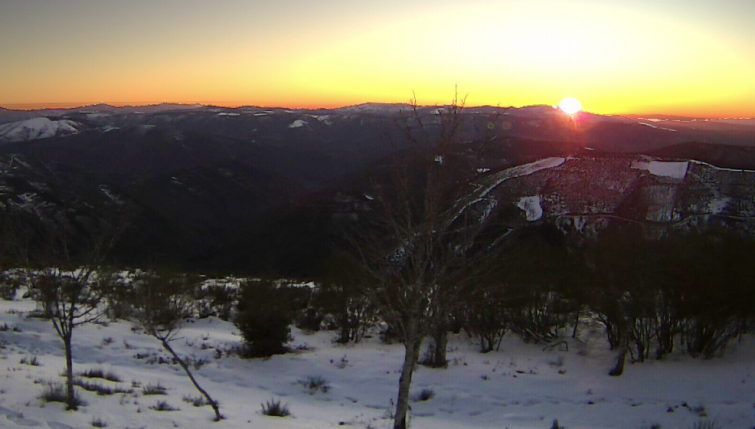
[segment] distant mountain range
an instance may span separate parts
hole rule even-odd
[[[23,111],[0,109],[0,209],[24,212],[48,227],[70,222],[73,230],[86,231],[87,219],[113,217],[127,208],[135,213],[132,232],[121,245],[118,257],[127,262],[169,261],[195,269],[246,269],[251,272],[274,271],[298,276],[311,272],[319,254],[327,254],[338,235],[338,220],[355,216],[368,205],[370,174],[377,171],[390,153],[399,153],[410,147],[397,123],[418,134],[421,121],[430,138],[439,132],[439,119],[448,109],[442,106],[412,107],[400,104],[366,104],[335,109],[229,108],[195,105],[162,104],[151,106],[121,107],[98,105],[78,108]],[[562,159],[558,165],[504,181],[489,194],[496,200],[490,216],[508,224],[554,223],[567,232],[587,234],[609,221],[643,222],[650,228],[670,227],[691,229],[722,225],[744,232],[753,230],[755,187],[750,170],[755,170],[755,120],[681,120],[667,117],[637,118],[579,113],[571,117],[547,105],[520,108],[475,107],[463,110],[462,136],[469,148],[484,140],[491,148],[478,162],[479,180],[493,180],[513,167],[546,159]]]

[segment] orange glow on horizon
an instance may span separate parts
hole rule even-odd
[[[556,104],[570,93],[580,100],[586,111],[601,114],[659,114],[698,117],[755,117],[755,32],[748,17],[755,19],[755,9],[748,0],[728,0],[732,6],[661,4],[647,0],[605,2],[545,0],[522,2],[405,0],[384,5],[325,0],[320,4],[287,0],[269,3],[229,0],[221,7],[205,2],[165,0],[153,5],[136,2],[30,2],[11,2],[0,18],[0,38],[18,41],[6,46],[0,90],[0,107],[25,109],[72,107],[91,104],[134,105],[168,103],[299,108],[332,108],[369,102],[404,103],[414,91],[423,105],[448,104],[457,84],[461,96],[468,94],[468,105],[516,106]],[[712,11],[719,12],[720,21],[711,20]]]

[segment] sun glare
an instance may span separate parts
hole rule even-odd
[[[574,98],[569,97],[562,100],[559,104],[559,108],[565,113],[571,115],[578,113],[582,109],[582,105],[578,100]]]

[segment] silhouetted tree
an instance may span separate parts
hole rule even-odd
[[[394,428],[405,428],[411,382],[422,341],[434,325],[443,320],[449,303],[461,298],[463,290],[477,284],[475,275],[494,264],[485,264],[493,246],[480,243],[484,216],[475,210],[475,204],[486,201],[487,187],[475,186],[467,180],[474,176],[464,158],[450,150],[458,144],[464,102],[454,99],[451,105],[440,109],[433,118],[438,127],[437,132],[429,133],[414,101],[413,117],[404,117],[400,126],[409,140],[415,143],[409,152],[394,156],[384,183],[376,183],[371,193],[374,197],[371,223],[368,230],[353,236],[352,241],[369,285],[367,290],[378,307],[383,318],[404,344],[405,356],[400,379],[394,424]]]

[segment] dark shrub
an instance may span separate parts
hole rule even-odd
[[[113,388],[96,383],[89,382],[79,379],[74,380],[74,385],[78,386],[85,390],[96,393],[100,396],[107,396],[115,394],[129,394],[133,393],[133,389],[124,389],[117,387]]]
[[[47,383],[44,388],[42,393],[39,398],[45,402],[58,402],[70,405],[72,404],[77,407],[87,405],[81,398],[78,391],[74,391],[74,395],[70,402],[64,385],[60,383]]]
[[[77,375],[86,378],[98,378],[114,382],[121,382],[122,380],[118,375],[111,371],[106,371],[100,368],[94,368],[82,372]]]
[[[338,332],[337,342],[344,344],[351,341],[358,342],[364,337],[367,328],[373,324],[375,315],[375,309],[368,297],[364,293],[363,289],[359,287],[360,283],[359,268],[352,259],[343,254],[335,254],[325,261],[320,268],[318,276],[318,285],[314,299],[316,307],[322,309],[325,314],[333,315],[333,321]]]
[[[91,423],[92,428],[93,427],[99,428],[103,428],[107,427],[107,422],[97,417],[94,417]]]
[[[329,383],[323,378],[319,376],[310,376],[304,379],[297,382],[306,388],[310,394],[314,394],[320,391],[323,393],[327,393],[331,387]]]
[[[415,397],[415,402],[420,402],[427,401],[431,399],[435,396],[435,392],[432,389],[426,388],[420,391]]]
[[[281,402],[273,399],[263,404],[262,405],[262,414],[269,416],[276,417],[285,417],[290,416],[290,412],[287,405],[281,404]]]
[[[581,271],[581,260],[569,249],[569,243],[562,233],[555,226],[543,226],[526,228],[514,239],[516,250],[502,260],[503,282],[495,289],[504,288],[490,293],[500,293],[502,297],[508,329],[522,337],[527,341],[548,341],[559,336],[559,329],[565,326],[580,309],[580,285],[584,280]],[[492,308],[487,311],[500,311]]]
[[[167,395],[167,388],[163,386],[158,382],[157,384],[148,384],[147,386],[143,387],[142,391],[143,395]]]
[[[289,325],[292,323],[293,315],[289,299],[292,294],[287,288],[281,287],[270,281],[259,280],[246,282],[242,285],[241,296],[238,306],[238,311],[234,322],[239,329],[247,345],[246,353],[248,357],[263,357],[286,353],[288,351],[285,344],[291,340]]]
[[[464,329],[470,337],[474,337],[479,341],[481,353],[486,353],[495,350],[499,350],[501,342],[508,328],[508,320],[506,315],[503,297],[505,296],[505,292],[502,287],[482,292],[479,296],[471,297],[461,311]]]
[[[13,278],[5,273],[0,273],[0,299],[11,301],[15,299],[16,295],[21,283],[18,279]]]
[[[164,411],[168,412],[173,411],[180,411],[180,409],[176,407],[174,407],[165,401],[158,401],[155,405],[148,407],[151,409],[157,411]]]
[[[197,304],[198,318],[204,318],[212,316],[216,316],[222,320],[230,320],[232,310],[238,299],[238,290],[234,287],[221,284],[209,284],[198,287],[195,296]]]

